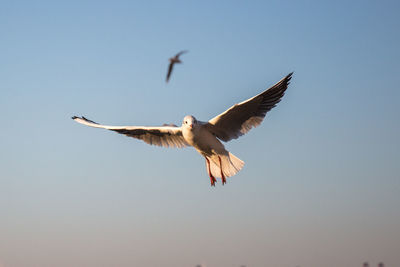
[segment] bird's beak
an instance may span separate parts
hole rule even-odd
[[[193,128],[193,124],[191,124],[189,125],[192,130]]]

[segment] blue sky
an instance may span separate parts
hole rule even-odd
[[[0,111],[2,115],[0,166],[0,266],[24,267],[41,266],[194,266],[201,263],[209,267],[248,266],[302,266],[315,267],[360,266],[365,260],[375,265],[381,260],[388,266],[399,266],[400,226],[400,144],[399,103],[400,62],[399,5],[396,1],[210,1],[148,1],[144,3],[132,1],[2,1],[0,12]],[[251,97],[272,85],[293,70],[293,80],[282,101],[268,114],[262,125],[240,138],[226,144],[227,149],[244,161],[246,167],[223,186],[210,187],[203,158],[192,149],[168,149],[150,146],[140,141],[110,132],[78,125],[69,118],[74,115],[84,115],[98,122],[114,125],[160,125],[164,123],[180,124],[184,115],[191,114],[200,120],[208,120],[236,103]],[[176,67],[169,84],[165,84],[168,58],[184,48],[190,52],[182,56],[183,64]]]

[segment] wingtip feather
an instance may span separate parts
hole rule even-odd
[[[294,72],[289,73],[286,77],[285,77],[287,81],[288,85],[289,83],[289,82],[291,79]]]
[[[81,120],[91,123],[98,124],[98,123],[86,118],[87,117],[81,116],[82,117],[77,116],[73,116],[72,119],[79,122],[79,120]]]

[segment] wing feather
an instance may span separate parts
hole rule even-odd
[[[176,58],[180,58],[178,57],[183,54],[188,52],[188,50],[184,50],[182,51],[181,51],[175,55]]]
[[[188,146],[188,144],[183,137],[181,127],[173,126],[148,127],[138,126],[112,126],[102,125],[88,119],[84,117],[79,117],[75,116],[71,118],[79,123],[89,126],[97,128],[101,128],[106,129],[138,139],[142,140],[148,144],[166,147],[176,147],[180,148],[183,147]]]
[[[172,62],[169,64],[166,80],[166,82],[168,82],[170,78],[173,68],[174,62]]]
[[[206,126],[212,132],[220,139],[224,141],[227,141],[238,138],[239,136],[243,135],[253,128],[258,126],[262,122],[268,111],[269,111],[279,103],[285,92],[290,82],[293,72],[285,77],[273,86],[260,94],[238,104],[236,104],[224,112],[210,120]]]

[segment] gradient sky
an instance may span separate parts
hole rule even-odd
[[[400,266],[400,122],[399,118],[400,92],[400,1],[217,1],[120,1],[2,1],[0,10],[0,110],[2,117],[0,136],[0,266],[11,267],[194,266],[201,263],[209,267],[253,266],[290,267],[356,267],[367,261],[374,267],[381,260],[389,267]],[[184,115],[191,114],[202,120],[208,120],[234,104],[253,96],[272,85],[291,71],[294,75],[287,93],[277,107],[268,113],[262,125],[240,138],[226,144],[227,149],[246,162],[244,169],[222,186],[211,188],[203,159],[193,148],[169,149],[150,146],[140,141],[111,132],[79,125],[69,118],[74,115],[83,115],[98,122],[113,125],[160,125],[164,123],[180,124]],[[169,84],[164,84],[168,58],[183,49],[191,51],[182,56],[183,64],[176,67]]]

